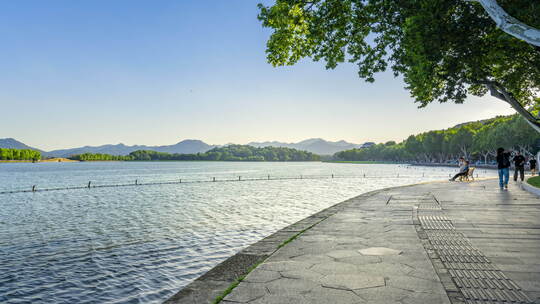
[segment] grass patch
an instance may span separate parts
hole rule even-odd
[[[219,296],[211,303],[213,304],[217,304],[219,303],[239,285],[245,278],[245,277],[257,267],[265,261],[267,259],[264,259],[249,268],[246,274],[242,276],[237,279]],[[300,231],[291,237],[280,244],[277,248],[278,249],[282,248],[283,247],[294,240],[303,233],[321,222],[327,218],[325,218],[304,229]]]
[[[245,277],[257,267],[265,261],[263,260],[262,260],[249,268],[246,274],[242,276],[237,279],[220,295],[211,303],[213,304],[217,304],[221,302],[226,296],[232,292],[232,290],[236,288],[245,278]]]
[[[536,177],[529,178],[527,181],[529,184],[535,187],[540,188],[540,176],[536,176]]]
[[[302,230],[288,239],[281,243],[277,248],[279,249],[283,247],[294,240],[299,236],[306,231],[310,229],[322,221],[322,220]]]

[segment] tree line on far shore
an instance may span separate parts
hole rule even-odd
[[[0,160],[20,160],[33,161],[37,161],[41,159],[41,153],[38,151],[33,150],[29,149],[16,149],[4,148],[0,148]]]
[[[392,141],[362,149],[353,149],[339,152],[334,155],[335,159],[351,161],[366,161],[370,160],[400,162],[411,162],[444,163],[458,158],[462,156],[470,160],[478,160],[484,163],[488,163],[494,159],[498,147],[519,151],[526,156],[533,156],[538,150],[540,136],[520,115],[498,117],[482,121],[463,124],[444,130],[431,131],[411,136],[399,143]]]
[[[124,161],[133,160],[129,155],[127,156],[122,156],[106,154],[98,153],[82,153],[84,154],[79,154],[70,156],[69,159],[81,161]]]
[[[498,117],[486,120],[458,125],[449,129],[431,131],[409,136],[406,140],[399,143],[392,141],[375,145],[368,148],[353,149],[339,152],[333,155],[333,159],[349,161],[377,161],[402,162],[444,163],[462,156],[472,161],[479,160],[487,164],[494,159],[498,146],[519,151],[526,156],[531,156],[538,152],[540,143],[540,135],[521,117],[516,115]],[[203,153],[187,154],[175,154],[144,150],[138,150],[124,156],[94,153],[87,153],[70,156],[70,159],[82,161],[318,161],[322,158],[315,153],[282,147],[263,147],[259,148],[246,145],[230,145],[222,147],[215,148]],[[41,152],[27,149],[12,149],[0,148],[0,160],[28,160],[37,161],[41,159]]]
[[[320,156],[310,152],[282,147],[264,147],[260,148],[244,145],[227,145],[229,146],[215,148],[203,153],[188,154],[168,153],[145,150],[140,150],[132,152],[128,155],[124,156],[117,156],[106,154],[99,154],[87,153],[71,156],[70,159],[84,161],[112,161],[116,160],[121,161],[316,161],[320,160]]]

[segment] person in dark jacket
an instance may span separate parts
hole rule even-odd
[[[518,152],[516,152],[516,154],[513,159],[514,164],[515,166],[514,181],[517,181],[518,177],[518,171],[522,182],[524,179],[524,169],[526,161],[525,157]]]
[[[508,189],[509,174],[510,162],[510,151],[505,151],[502,147],[497,149],[497,156],[496,158],[498,165],[499,185],[501,190],[504,189]]]
[[[535,175],[536,171],[537,160],[534,158],[532,158],[529,160],[529,164],[532,177],[533,176]]]

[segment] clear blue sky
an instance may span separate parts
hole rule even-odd
[[[266,63],[264,50],[269,31],[262,28],[257,19],[257,1],[242,0],[126,1],[69,1],[0,1],[0,131],[0,138],[13,137],[30,145],[47,150],[85,145],[116,143],[158,145],[175,143],[183,139],[200,139],[212,144],[241,143],[270,140],[297,141],[313,137],[354,142],[401,140],[410,134],[432,129],[445,128],[461,122],[514,113],[507,105],[490,97],[472,99],[464,105],[435,104],[425,109],[417,109],[400,79],[395,79],[388,73],[380,74],[375,84],[368,84],[357,78],[355,67],[349,63],[329,72],[320,64],[307,60],[293,67],[275,68]]]

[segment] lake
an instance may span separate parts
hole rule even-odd
[[[372,190],[427,181],[448,179],[448,175],[455,173],[456,168],[434,167],[412,167],[405,165],[380,164],[370,165],[310,162],[288,163],[226,162],[83,162],[79,163],[18,163],[0,164],[0,191],[27,190],[36,185],[38,189],[73,186],[116,184],[161,182],[182,179],[183,183],[52,191],[29,193],[0,194],[0,303],[161,303],[190,282],[239,250],[284,227],[316,212],[347,199]],[[256,181],[219,182],[224,179],[237,180],[240,175],[241,179],[260,178]],[[269,174],[271,178],[284,177],[303,178],[291,180],[264,180]],[[480,176],[495,176],[495,171],[477,170]],[[209,182],[215,177],[218,182]]]

